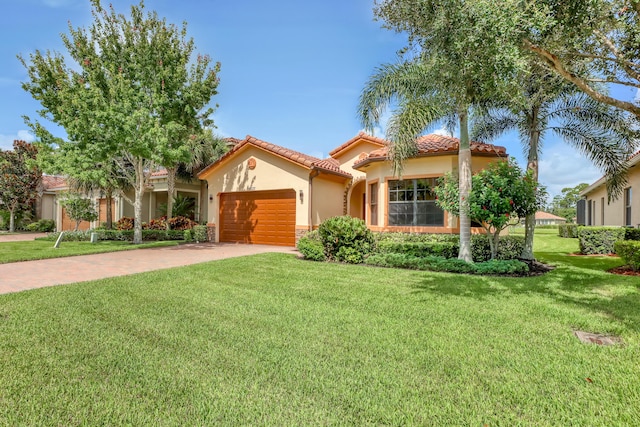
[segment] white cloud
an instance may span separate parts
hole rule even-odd
[[[452,136],[450,131],[443,127],[430,132],[430,133],[438,135],[447,136]]]
[[[77,0],[42,0],[42,2],[45,6],[53,8],[58,8],[70,6],[77,4]]]
[[[27,142],[33,142],[35,139],[34,135],[28,130],[20,130],[14,135],[8,135],[0,134],[0,149],[8,150],[13,148],[13,144],[14,140],[23,140]]]
[[[582,182],[591,184],[602,177],[602,172],[597,168],[586,158],[576,150],[566,144],[558,143],[552,146],[547,146],[543,151],[539,165],[539,180],[542,185],[546,186],[550,199],[554,196],[560,194],[562,189],[568,187],[574,187]]]

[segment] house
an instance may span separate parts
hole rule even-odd
[[[638,165],[640,161],[640,151],[632,155],[628,160],[629,172],[627,178],[627,186],[620,197],[608,203],[606,187],[606,177],[601,178],[583,190],[580,194],[583,199],[579,201],[577,208],[578,224],[585,225],[640,227],[640,197],[633,198],[633,192],[640,190],[640,169]]]
[[[208,227],[214,241],[271,244],[293,246],[299,237],[332,216],[347,214],[364,219],[371,230],[433,233],[459,233],[458,219],[438,207],[431,189],[436,183],[437,178],[458,168],[458,139],[439,135],[429,135],[418,138],[418,155],[406,161],[402,178],[394,176],[388,157],[388,141],[361,132],[353,138],[331,151],[328,159],[320,159],[248,136],[222,157],[201,171],[197,176],[208,184]],[[506,159],[507,153],[504,147],[476,142],[471,142],[472,170],[476,172],[486,167],[489,163]]]
[[[555,215],[547,212],[541,211],[537,211],[535,214],[535,225],[557,225],[564,224],[567,222],[566,218]]]
[[[43,178],[43,190],[40,203],[41,211],[38,216],[42,219],[51,219],[55,221],[58,231],[73,230],[76,223],[67,216],[64,208],[59,202],[63,193],[69,190],[69,186],[64,178],[59,176],[45,176]],[[162,205],[167,203],[168,198],[167,179],[167,172],[165,168],[152,173],[148,189],[143,196],[143,212],[142,217],[143,223],[162,216],[160,211]],[[192,219],[199,221],[203,218],[207,218],[207,208],[206,197],[207,191],[205,183],[197,179],[189,181],[177,178],[175,187],[176,195],[194,199],[195,211]],[[106,220],[107,201],[101,193],[97,192],[84,195],[93,200],[98,211],[99,219],[92,223],[82,222],[79,227],[80,231],[96,227]],[[114,222],[123,217],[134,217],[134,207],[121,196],[114,196],[112,203],[112,213]],[[131,199],[134,198],[133,189],[125,194]]]

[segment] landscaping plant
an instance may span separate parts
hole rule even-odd
[[[372,233],[368,228],[363,220],[349,216],[337,216],[325,220],[319,227],[318,231],[324,248],[324,252],[327,258],[331,260],[356,264],[364,262],[364,257],[374,249],[375,241]]]
[[[469,195],[468,204],[469,214],[472,220],[481,224],[490,237],[489,241],[491,252],[491,259],[496,259],[501,231],[542,207],[547,193],[538,186],[530,170],[524,173],[518,165],[512,160],[492,163],[472,177],[473,192]],[[459,215],[461,210],[459,201],[458,184],[458,178],[449,173],[439,180],[439,184],[433,189],[437,196],[436,202],[440,207],[454,215]]]

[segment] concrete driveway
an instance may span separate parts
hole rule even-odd
[[[297,249],[290,247],[224,243],[207,243],[205,244],[184,244],[177,246],[143,249],[42,260],[0,264],[0,294],[20,291],[48,286],[58,285],[118,276],[182,266],[222,259],[271,252],[276,252],[297,254]]]
[[[38,237],[45,237],[47,233],[28,232],[30,233],[15,233],[9,234],[5,232],[0,232],[0,242],[26,241],[33,240]]]

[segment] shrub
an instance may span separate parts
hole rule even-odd
[[[576,238],[577,236],[577,230],[578,226],[575,224],[560,224],[562,225],[558,225],[558,233],[559,237],[568,238]]]
[[[307,233],[298,240],[297,247],[298,249],[305,259],[316,261],[325,261],[326,257],[324,253],[324,248],[318,231],[314,230]]]
[[[116,229],[119,230],[133,230],[134,226],[134,218],[128,217],[121,217],[116,223]]]
[[[390,240],[384,240],[377,243],[377,251],[380,253],[398,253],[420,257],[433,256],[440,256],[446,258],[452,258],[457,257],[459,249],[459,244],[456,242],[416,242],[410,241],[402,242],[398,242]]]
[[[90,241],[90,233],[83,231],[65,231],[62,241]],[[36,240],[41,240],[56,241],[61,233],[59,232],[51,232],[53,233],[48,233],[46,237],[39,238]]]
[[[621,240],[614,243],[614,250],[626,264],[630,266],[634,271],[638,271],[640,268],[640,241],[630,240],[623,241]]]
[[[324,253],[330,260],[334,260],[351,263],[362,263],[365,256],[369,254],[375,246],[373,236],[363,220],[347,216],[337,216],[326,220],[320,226],[318,230],[324,249]]]
[[[421,242],[425,243],[436,242],[442,242],[459,243],[459,236],[456,234],[436,234],[414,233],[392,232],[380,232],[374,234],[375,239],[378,243],[383,242],[397,242],[401,243],[408,242]]]
[[[185,242],[193,242],[194,240],[192,232],[190,229],[186,229],[188,230],[183,230],[183,238]]]
[[[177,216],[172,218],[167,222],[169,222],[169,226],[171,230],[176,230],[180,231],[192,229],[197,223],[189,218],[181,216]]]
[[[124,241],[133,241],[134,230],[108,230],[96,229],[85,231],[65,231],[63,241],[89,241],[92,233],[97,233],[99,240]],[[173,230],[142,230],[142,237],[143,241],[183,240],[184,236],[183,231]],[[56,241],[60,233],[50,233],[45,237],[38,240]]]
[[[485,262],[471,264],[456,258],[446,258],[430,256],[428,257],[418,257],[404,254],[392,253],[386,253],[384,254],[374,254],[369,256],[365,262],[369,265],[385,267],[411,269],[445,272],[489,275],[493,274],[510,275],[514,274],[521,275],[527,274],[529,270],[527,264],[517,260],[492,260]]]
[[[55,221],[47,219],[43,219],[29,224],[24,228],[28,231],[49,232],[55,231],[55,225]]]
[[[146,228],[148,229],[155,230],[166,230],[167,226],[166,225],[166,216],[165,218],[164,216],[159,218],[153,219],[148,223]]]
[[[497,250],[496,260],[509,260],[519,258],[524,247],[524,236],[515,236],[507,235],[500,238]],[[472,255],[474,262],[483,262],[491,259],[491,250],[488,236],[484,234],[476,234],[471,237]]]
[[[640,229],[638,228],[625,228],[625,235],[624,239],[627,240],[631,240],[640,241]]]
[[[590,227],[582,226],[578,228],[577,236],[579,240],[580,253],[584,254],[605,254],[614,253],[615,250],[614,245],[617,240],[624,240],[625,234],[625,229],[621,227]]]
[[[207,226],[205,225],[197,225],[192,228],[194,240],[198,242],[207,242],[208,240]]]

